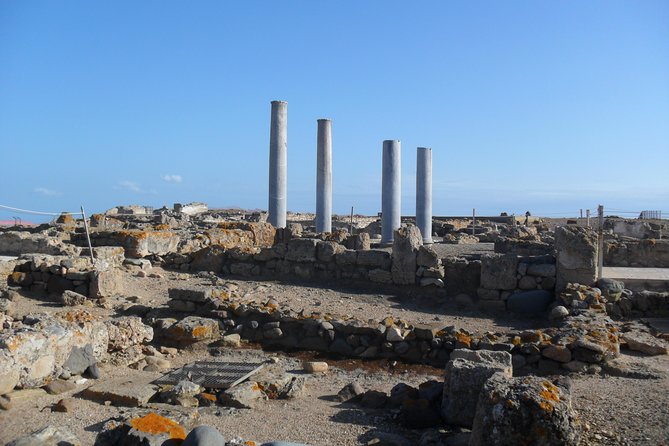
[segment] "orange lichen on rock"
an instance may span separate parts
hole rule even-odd
[[[193,337],[197,338],[204,337],[207,335],[207,328],[203,326],[198,326],[194,328],[192,333]]]
[[[540,396],[545,400],[550,401],[556,403],[560,403],[559,389],[555,385],[548,381],[543,381],[542,384],[545,389],[540,392]]]
[[[471,347],[472,337],[467,334],[459,331],[455,333],[455,337],[457,341],[461,342],[463,344],[467,347]]]
[[[186,433],[184,428],[177,423],[167,418],[161,416],[152,412],[143,417],[135,418],[130,421],[131,427],[139,431],[154,435],[157,434],[167,433],[170,439],[186,439]]]

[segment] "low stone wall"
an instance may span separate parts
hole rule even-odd
[[[0,331],[0,395],[7,393],[16,387],[23,388],[38,387],[44,385],[61,374],[64,367],[72,367],[83,360],[89,360],[88,364],[81,365],[83,369],[106,357],[109,338],[108,329],[103,321],[84,311],[69,311],[56,314],[52,316],[42,315],[32,316],[31,325],[24,326],[19,330],[7,329]],[[80,358],[73,358],[73,349],[82,349]],[[85,370],[76,370],[75,373],[81,373]]]
[[[604,246],[604,265],[614,267],[644,267],[669,268],[669,240],[644,239],[636,240],[622,239],[624,240],[606,240]]]
[[[495,253],[506,254],[513,254],[521,256],[530,256],[553,255],[555,250],[554,245],[545,242],[532,240],[522,240],[503,237],[499,237],[494,241],[495,245]]]
[[[0,231],[0,255],[13,256],[18,256],[27,253],[37,253],[53,255],[79,255],[80,249],[72,245],[64,243],[67,237],[64,233],[59,233],[56,229],[52,229],[44,233],[40,232],[35,233],[28,231]]]
[[[50,256],[35,254],[22,256],[7,280],[8,284],[12,286],[20,286],[36,292],[60,295],[67,289],[92,298],[106,297],[118,293],[121,289],[123,282],[119,276],[118,267],[122,266],[124,259],[124,252],[122,247],[100,247],[93,250],[99,266],[97,270],[88,256],[73,257],[63,256]]]
[[[511,296],[524,291],[537,290],[543,290],[553,294],[556,282],[556,270],[555,259],[552,255],[532,256],[523,257],[512,254],[489,254],[483,256],[481,260],[481,275],[480,286],[476,292],[481,301],[482,307],[489,310],[505,311],[507,307],[506,303]]]
[[[584,310],[575,316],[566,318],[559,327],[506,334],[494,333],[476,334],[460,329],[438,325],[411,325],[403,321],[389,318],[374,323],[353,318],[344,319],[324,314],[304,314],[295,312],[288,308],[280,308],[276,302],[270,301],[263,305],[231,298],[231,293],[224,289],[170,289],[171,302],[167,305],[174,309],[182,308],[189,313],[193,311],[206,318],[218,319],[223,334],[239,334],[243,339],[287,350],[310,350],[337,354],[348,357],[367,358],[396,358],[407,362],[424,363],[444,367],[454,349],[493,350],[510,352],[514,359],[514,369],[528,368],[550,373],[559,370],[580,370],[591,364],[602,363],[619,355],[619,343],[611,320],[604,315]],[[173,327],[173,319],[165,323],[157,319],[153,326]],[[156,330],[156,337],[162,334]]]

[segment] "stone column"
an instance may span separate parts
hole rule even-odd
[[[431,148],[417,147],[417,154],[416,192],[416,225],[421,232],[422,238],[424,244],[429,244],[433,243],[432,238],[432,152]]]
[[[271,110],[270,145],[269,172],[269,191],[268,222],[277,228],[285,228],[286,224],[287,200],[287,102],[283,101],[271,101]]]
[[[317,232],[331,232],[332,210],[332,145],[331,122],[329,119],[318,119],[317,142],[317,180],[316,213],[316,219],[315,223]]]
[[[394,231],[400,228],[401,224],[401,146],[399,140],[384,140],[383,145],[382,184],[382,243],[392,243],[394,238]]]

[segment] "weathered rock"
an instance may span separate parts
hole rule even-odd
[[[239,348],[241,345],[241,338],[240,334],[234,333],[232,334],[226,335],[222,337],[222,344],[227,347],[235,348]]]
[[[192,398],[203,390],[201,386],[185,379],[170,388],[160,393],[160,399],[167,403],[181,405],[180,402],[185,398]]]
[[[76,405],[75,398],[63,398],[54,405],[52,410],[56,412],[73,412]]]
[[[391,270],[394,284],[405,285],[414,284],[416,281],[417,256],[419,248],[422,244],[422,237],[418,228],[413,225],[397,229],[394,234],[392,253],[392,263]]]
[[[90,273],[89,296],[92,298],[100,298],[123,294],[124,290],[123,285],[125,282],[123,279],[123,273],[118,269],[114,268],[110,268],[105,270],[94,271]]]
[[[82,394],[86,398],[97,401],[110,401],[115,405],[132,407],[136,407],[144,405],[157,393],[158,387],[150,382],[160,375],[134,372],[135,373],[127,377],[116,378],[100,381],[84,390]]]
[[[597,282],[597,286],[601,291],[603,296],[610,302],[614,302],[618,301],[621,297],[624,290],[624,283],[613,279],[605,278],[600,278]]]
[[[208,426],[196,426],[186,437],[181,446],[225,446],[225,439],[215,428]]]
[[[360,400],[360,405],[367,408],[378,409],[383,407],[387,404],[389,399],[387,394],[384,392],[372,390],[369,390],[363,394]]]
[[[393,283],[393,277],[391,272],[389,271],[377,268],[369,271],[368,277],[371,282],[389,284]]]
[[[336,242],[332,241],[320,241],[317,245],[317,260],[324,262],[329,262],[333,261],[336,255],[344,252],[345,248],[344,246]]]
[[[153,328],[144,324],[141,318],[136,316],[124,316],[111,319],[106,322],[109,334],[109,351],[124,350],[134,345],[138,345],[149,342],[153,339]]]
[[[16,331],[12,329],[0,331],[0,394],[5,393],[15,386],[27,388],[42,386],[59,375],[63,365],[69,357],[74,347],[84,347],[90,343],[95,360],[100,360],[106,356],[108,337],[106,326],[86,312],[81,310],[58,313],[52,316],[42,315],[33,315],[35,319],[30,326],[24,326]],[[18,371],[18,382],[15,381]]]
[[[198,342],[217,339],[220,334],[218,322],[212,319],[194,316],[189,316],[169,327],[165,335],[171,340],[181,344],[190,344]]]
[[[565,288],[567,283],[579,283],[587,285],[593,284],[596,280],[597,256],[597,237],[595,232],[591,228],[587,228],[572,226],[561,226],[556,228],[555,234],[556,264],[557,269],[556,274],[556,290],[561,291]]]
[[[512,290],[516,288],[517,282],[516,271],[517,273],[518,261],[517,256],[513,255],[493,254],[487,254],[482,256],[481,261],[481,287],[492,290]]]
[[[480,392],[488,378],[496,373],[500,373],[510,379],[512,375],[512,355],[506,352],[488,351],[474,351],[462,349],[453,351],[450,362],[446,365],[446,373],[442,406],[442,415],[447,423],[467,427],[471,427],[474,420],[474,416]]]
[[[87,301],[87,297],[71,290],[65,290],[61,296],[61,303],[65,306],[71,306],[82,305]]]
[[[352,382],[343,387],[337,394],[336,399],[341,402],[347,402],[356,399],[365,392],[361,385],[356,382]]]
[[[56,395],[74,390],[76,386],[73,382],[58,379],[51,382],[45,386],[45,389],[49,394]]]
[[[473,446],[513,446],[523,444],[549,445],[553,446],[578,444],[580,437],[580,428],[577,421],[577,417],[571,406],[570,383],[568,379],[553,381],[537,377],[526,377],[510,378],[502,374],[495,374],[485,384],[480,394],[469,444]]]
[[[29,435],[17,439],[8,443],[7,446],[81,446],[82,444],[68,428],[49,425],[46,427]]]
[[[83,347],[73,347],[73,348],[68,358],[63,365],[63,369],[68,370],[72,375],[81,374],[89,368],[89,367],[97,362],[92,346],[89,344]]]
[[[559,345],[551,345],[542,350],[541,354],[545,357],[562,363],[566,363],[570,362],[572,358],[571,351],[567,347]]]
[[[559,306],[556,306],[551,310],[549,315],[549,319],[553,321],[557,321],[561,320],[565,318],[570,314],[569,310],[565,307],[561,305],[557,305]]]
[[[638,351],[647,355],[662,355],[669,354],[669,351],[667,347],[667,342],[653,336],[651,334],[640,331],[634,331],[621,334],[621,338],[627,345],[630,350]]]
[[[219,395],[219,402],[223,405],[238,408],[243,408],[248,409],[256,407],[260,401],[267,399],[261,388],[256,382],[247,381],[226,390]]]
[[[514,293],[507,299],[507,310],[518,314],[537,315],[545,312],[550,304],[554,299],[553,295],[549,292],[545,290],[534,290]]]
[[[295,262],[312,262],[316,260],[316,247],[319,241],[316,239],[312,239],[304,238],[306,239],[296,238],[298,239],[293,239],[288,242],[287,250],[284,259]]]
[[[310,373],[322,373],[327,372],[328,368],[327,362],[319,361],[305,361],[303,364],[303,368],[305,372]]]
[[[357,252],[357,265],[366,266],[372,268],[376,268],[386,270],[390,270],[391,264],[391,255],[388,251],[374,249],[372,250],[361,251]],[[349,252],[347,251],[337,256],[337,262],[343,261],[345,259],[339,259]]]
[[[432,246],[428,245],[421,245],[418,250],[417,257],[417,265],[422,266],[428,268],[441,266],[441,262],[438,254]]]

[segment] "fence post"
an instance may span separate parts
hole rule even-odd
[[[81,212],[83,219],[89,250],[91,259],[93,263],[93,265],[95,265],[95,261],[94,254],[92,248],[89,231],[88,225],[85,212],[83,205],[81,207]]]
[[[586,227],[590,228],[590,209],[586,209]]]
[[[473,210],[473,214],[472,229],[472,233],[473,237],[475,235],[476,217],[476,211],[474,207]]]

